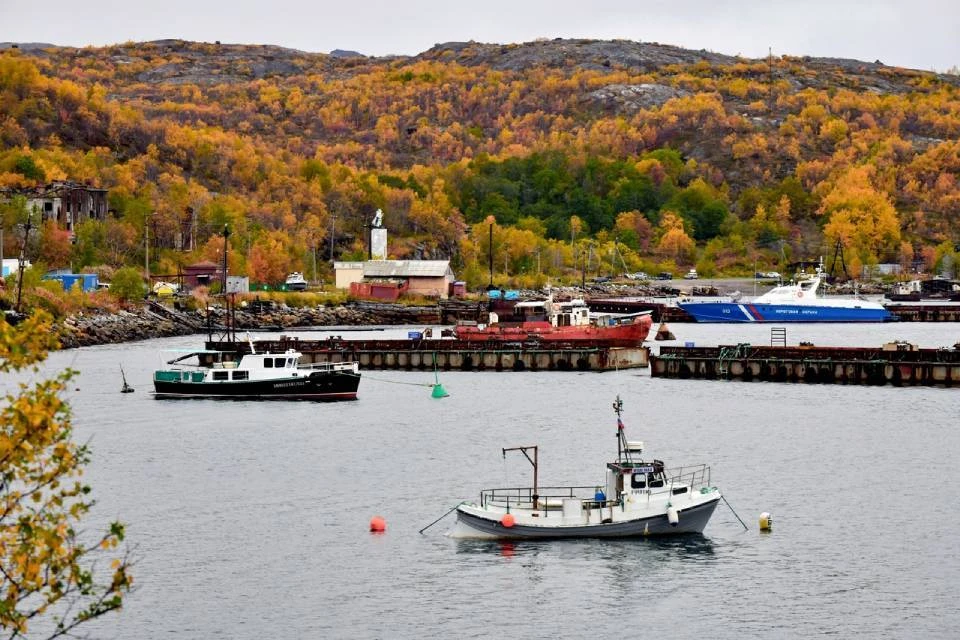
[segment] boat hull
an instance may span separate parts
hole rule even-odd
[[[699,323],[779,323],[814,322],[882,322],[896,319],[889,311],[881,307],[850,307],[821,305],[719,302],[690,302],[677,305],[690,315]]]
[[[161,398],[205,398],[315,400],[322,401],[356,400],[361,374],[350,371],[342,372],[315,372],[307,376],[265,380],[243,381],[208,381],[198,382],[184,381],[154,380],[155,396]]]
[[[492,511],[487,518],[470,513],[460,506],[457,510],[458,537],[470,537],[503,539],[606,538],[642,537],[697,533],[702,533],[721,498],[716,498],[678,511],[679,522],[671,526],[665,513],[642,517],[625,521],[595,524],[573,525],[527,525],[518,523],[506,528],[498,519],[503,515]]]

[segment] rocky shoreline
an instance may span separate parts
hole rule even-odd
[[[235,316],[237,330],[281,330],[299,327],[397,325],[432,325],[443,324],[456,317],[471,317],[479,310],[476,302],[449,303],[427,306],[408,306],[396,304],[356,302],[340,306],[323,306],[296,308],[280,304],[264,307],[237,309]],[[206,310],[180,310],[155,302],[148,302],[141,306],[114,313],[88,312],[71,316],[55,325],[63,349],[136,341],[163,337],[180,336],[206,333],[209,327],[217,328],[226,325],[226,310],[220,306],[209,309],[209,318]]]

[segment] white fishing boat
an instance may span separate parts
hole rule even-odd
[[[307,282],[301,272],[292,272],[286,277],[285,284],[286,288],[291,291],[304,291],[307,287]]]
[[[614,537],[635,537],[702,532],[722,497],[720,490],[711,485],[710,468],[706,464],[670,469],[659,459],[645,460],[642,456],[643,446],[641,442],[627,440],[621,419],[622,403],[619,396],[613,406],[617,416],[618,455],[616,461],[607,463],[605,482],[581,486],[543,487],[539,485],[538,447],[531,446],[503,449],[504,457],[508,451],[521,451],[533,466],[533,483],[531,487],[487,489],[481,491],[479,503],[462,503],[456,508],[457,522],[450,535],[464,538],[525,539]]]

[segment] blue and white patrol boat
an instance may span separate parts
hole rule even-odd
[[[521,451],[534,467],[532,487],[487,489],[482,490],[479,503],[462,503],[456,507],[457,522],[449,536],[460,538],[521,539],[639,537],[702,532],[722,497],[721,492],[711,484],[710,467],[704,464],[669,469],[658,459],[643,460],[643,442],[627,440],[621,419],[622,403],[618,396],[613,406],[618,416],[618,453],[616,461],[607,464],[605,483],[592,485],[553,487],[539,486],[537,446],[506,448],[502,452]]]
[[[750,301],[691,301],[679,302],[678,306],[700,323],[728,323],[745,322],[766,323],[821,322],[874,322],[893,321],[897,318],[879,303],[858,298],[826,298],[818,295],[823,273],[819,268],[815,275],[802,277],[791,283],[779,285],[768,292]]]

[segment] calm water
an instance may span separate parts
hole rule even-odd
[[[118,517],[128,523],[128,540],[137,545],[136,590],[123,611],[87,629],[105,638],[382,638],[459,637],[555,638],[635,634],[704,638],[783,637],[948,638],[960,628],[956,589],[960,585],[959,514],[957,507],[960,389],[846,387],[712,381],[652,380],[647,371],[596,373],[440,373],[450,398],[431,399],[432,373],[366,371],[357,402],[330,404],[269,402],[162,401],[151,398],[150,378],[164,348],[200,346],[199,336],[54,353],[48,364],[82,371],[70,396],[78,439],[91,442],[94,458],[87,474],[99,502],[89,525]],[[501,447],[539,444],[542,484],[598,484],[616,449],[612,402],[617,393],[624,399],[627,433],[669,464],[710,462],[714,481],[750,528],[747,532],[723,504],[702,536],[657,540],[495,543],[446,538],[452,515],[420,536],[418,530],[485,486],[529,485],[531,467],[519,453],[502,459]],[[960,341],[958,324],[822,325],[788,329],[788,342],[867,346],[901,338],[936,348]],[[676,325],[677,342],[769,344],[769,326]],[[774,532],[758,533],[756,522],[762,510],[774,514]],[[372,515],[383,515],[389,527],[383,536],[366,532]],[[120,395],[120,363],[137,393]]]

